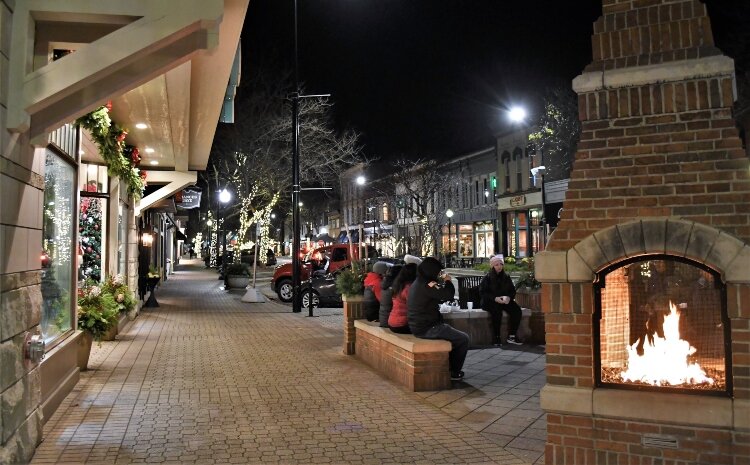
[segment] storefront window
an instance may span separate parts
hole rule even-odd
[[[475,229],[476,243],[476,257],[489,257],[494,255],[494,234],[493,227],[491,222],[486,222],[484,223],[477,223],[474,225]]]
[[[528,225],[526,212],[506,212],[507,239],[509,255],[516,257],[526,257],[529,255],[528,250]]]
[[[74,263],[76,256],[74,252],[74,240],[75,184],[75,167],[49,149],[46,154],[42,238],[42,262],[41,289],[43,301],[41,320],[41,332],[46,343],[50,344],[61,335],[72,329],[72,300],[74,280]]]
[[[474,257],[473,229],[473,225],[458,225],[459,230],[458,245],[459,257]]]
[[[81,196],[79,216],[79,229],[80,245],[83,257],[81,267],[81,274],[83,279],[90,279],[100,282],[103,278],[103,262],[105,254],[103,239],[107,237],[106,226],[107,200],[104,196],[108,188],[106,167],[102,166],[82,164],[79,185]]]
[[[128,213],[129,211],[127,205],[121,202],[118,209],[118,274],[127,275],[127,229]]]

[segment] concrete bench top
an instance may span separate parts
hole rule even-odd
[[[365,320],[355,320],[354,323],[355,328],[373,335],[412,353],[450,352],[451,348],[450,342],[446,340],[438,340],[422,339],[410,334],[400,334],[394,333],[387,328],[381,328],[377,322],[369,322]]]
[[[470,310],[466,309],[461,310],[448,312],[440,312],[445,320],[459,319],[464,318],[468,319],[475,318],[489,318],[489,314],[487,311],[479,309],[474,309]],[[529,317],[532,313],[531,309],[526,308],[522,308],[522,317]]]

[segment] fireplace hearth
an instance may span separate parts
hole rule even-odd
[[[725,287],[717,273],[706,267],[682,258],[657,255],[633,258],[608,267],[598,274],[595,287],[596,306],[594,335],[597,373],[596,386],[669,391],[700,394],[728,394],[732,391],[725,374],[732,371],[730,365],[729,325],[726,310]]]

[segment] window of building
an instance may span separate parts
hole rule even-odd
[[[460,257],[474,257],[474,240],[473,227],[470,223],[469,225],[458,225],[458,252]]]
[[[474,228],[476,248],[475,255],[477,257],[490,257],[495,254],[494,239],[494,231],[492,222],[481,222],[479,223],[475,223]]]
[[[74,299],[75,272],[77,256],[74,244],[75,232],[76,170],[71,160],[48,149],[45,160],[43,220],[42,228],[41,281],[42,304],[41,333],[48,346],[52,346],[62,335],[72,330]]]
[[[480,196],[479,181],[477,180],[476,179],[474,184],[475,196],[475,204],[476,206],[480,205]]]
[[[128,214],[129,210],[127,205],[122,202],[120,202],[118,209],[118,241],[117,245],[118,249],[118,261],[117,272],[118,274],[127,275],[127,231]]]
[[[105,166],[81,164],[79,182],[81,197],[79,215],[79,228],[80,246],[83,254],[83,258],[81,266],[83,278],[98,281],[103,280],[104,258],[106,254],[107,220],[107,199],[108,185],[107,170]]]
[[[381,208],[381,213],[382,221],[385,222],[389,222],[390,218],[389,211],[387,203],[383,203],[382,207]]]
[[[508,251],[510,256],[519,257],[525,257],[529,256],[528,245],[528,225],[526,212],[518,211],[513,212],[507,212],[506,217],[507,236]]]

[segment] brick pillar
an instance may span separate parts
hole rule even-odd
[[[704,5],[697,0],[603,0],[603,15],[595,22],[592,40],[594,60],[573,83],[579,97],[579,116],[582,122],[582,132],[560,223],[550,241],[548,250],[566,250],[595,231],[629,220],[645,217],[676,217],[706,224],[723,230],[746,242],[750,241],[750,167],[732,118],[731,108],[736,94],[733,61],[714,48],[710,24]]]
[[[356,334],[354,326],[354,320],[365,318],[363,300],[363,296],[343,296],[344,305],[344,334],[343,353],[346,355],[351,355],[355,354],[355,350]]]

